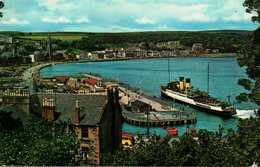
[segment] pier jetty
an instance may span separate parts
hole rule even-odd
[[[128,123],[133,125],[143,127],[143,126],[148,127],[169,127],[177,125],[194,124],[197,122],[196,115],[195,113],[181,112],[149,112],[149,114],[145,113],[138,113],[125,110],[122,112],[124,120]]]
[[[160,99],[156,97],[152,97],[145,94],[140,95],[138,92],[135,92],[124,87],[120,86],[119,85],[119,90],[121,99],[120,101],[122,105],[127,105],[132,101],[133,101],[137,100],[142,102],[151,106],[152,110],[157,111],[177,111],[175,112],[179,111],[178,109],[174,108],[165,102],[164,102]]]
[[[137,126],[144,127],[171,127],[177,125],[194,124],[198,121],[195,113],[187,112],[174,108],[169,104],[163,101],[157,97],[150,96],[146,94],[141,94],[141,95],[137,92],[131,90],[121,86],[119,86],[120,98],[121,96],[120,102],[123,107],[122,113],[124,120],[128,123]]]

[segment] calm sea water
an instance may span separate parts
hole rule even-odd
[[[131,85],[131,86],[139,88],[140,90],[156,96],[160,96],[160,85],[168,83],[168,58],[163,58],[161,59],[148,59],[124,61],[96,62],[65,64],[57,65],[45,68],[41,70],[41,75],[45,76],[66,75],[72,75],[82,73],[95,73],[107,78],[109,78],[123,82]],[[228,101],[227,96],[231,96],[231,99],[238,109],[252,109],[256,107],[254,104],[247,103],[239,104],[235,102],[235,97],[245,90],[240,86],[236,84],[239,78],[247,77],[244,69],[239,66],[235,58],[231,57],[215,58],[203,58],[193,57],[191,58],[170,58],[170,64],[171,80],[177,79],[182,76],[191,78],[192,85],[196,88],[207,91],[208,63],[210,67],[209,73],[210,77],[209,88],[210,95]],[[192,111],[196,111],[198,123],[190,126],[199,129],[217,130],[220,123],[225,129],[236,128],[237,120],[236,118],[226,119],[216,116],[198,111],[185,106],[185,110],[192,112]],[[135,127],[126,123],[123,126],[123,131],[137,134],[138,133],[146,133],[146,128]],[[163,128],[150,128],[150,132],[164,136],[166,132]],[[180,133],[184,132],[187,126],[178,126]]]

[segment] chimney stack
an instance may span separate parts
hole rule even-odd
[[[107,89],[107,98],[108,104],[113,104],[114,102],[114,97],[113,90],[112,86],[108,86]]]
[[[54,120],[55,108],[54,103],[54,99],[50,98],[43,98],[42,106],[43,104],[42,117],[43,119],[48,121],[49,122],[55,121]]]
[[[81,123],[80,122],[80,111],[79,102],[80,101],[76,100],[76,104],[74,116],[74,122],[77,124]]]
[[[186,80],[185,87],[188,95],[190,95],[191,85],[191,79],[190,78],[186,78]]]
[[[119,104],[119,98],[120,100],[119,95],[119,91],[117,86],[114,91],[114,98],[115,104]]]

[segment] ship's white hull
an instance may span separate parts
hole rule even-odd
[[[211,113],[223,115],[233,115],[232,113],[224,111],[221,106],[215,106],[202,103],[194,101],[194,100],[185,95],[178,92],[173,91],[168,89],[163,90],[162,88],[161,91],[162,95],[173,99],[179,101],[183,103],[185,103],[208,112]]]

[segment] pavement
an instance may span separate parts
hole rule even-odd
[[[168,105],[162,104],[157,101],[151,99],[147,97],[141,95],[135,92],[129,90],[121,86],[119,86],[119,89],[121,98],[120,102],[125,105],[127,105],[129,101],[131,101],[138,100],[143,102],[147,104],[150,104],[155,111],[178,111],[177,109],[172,107]]]

